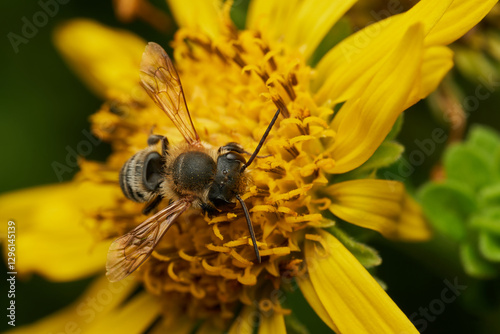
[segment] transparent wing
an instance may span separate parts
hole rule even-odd
[[[169,57],[162,47],[153,42],[149,42],[143,54],[140,67],[141,69],[140,76],[142,85],[153,100],[169,117],[190,145],[200,145],[200,140],[192,122],[186,102],[183,90],[179,76]]]
[[[109,248],[106,267],[108,280],[112,282],[118,281],[126,277],[138,268],[150,255],[155,247],[172,224],[176,218],[191,206],[191,200],[180,199],[174,202],[153,216],[149,218],[131,231],[114,241]]]

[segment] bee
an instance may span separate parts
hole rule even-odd
[[[124,194],[130,200],[141,203],[146,203],[143,213],[147,214],[157,207],[164,198],[169,200],[170,204],[153,215],[129,232],[115,240],[109,248],[106,267],[108,279],[113,282],[121,280],[136,270],[151,254],[153,250],[173,223],[180,215],[191,207],[201,209],[210,214],[233,209],[238,201],[242,206],[257,260],[261,260],[248,210],[240,195],[245,191],[249,181],[247,167],[253,162],[280,113],[278,109],[255,150],[247,162],[243,155],[247,153],[240,144],[232,142],[216,149],[201,141],[192,122],[179,76],[166,52],[158,44],[151,42],[145,48],[140,67],[141,85],[159,108],[165,112],[185,139],[185,142],[171,147],[166,137],[159,135],[151,135],[148,139],[148,147],[132,156],[122,167],[118,181]],[[154,148],[161,142],[161,154]]]

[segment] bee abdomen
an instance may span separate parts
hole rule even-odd
[[[161,173],[161,156],[157,152],[146,149],[135,154],[124,164],[120,172],[119,181],[122,191],[127,198],[133,201],[140,203],[150,201],[157,193],[162,180]]]

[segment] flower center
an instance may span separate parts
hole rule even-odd
[[[312,70],[304,64],[300,54],[293,55],[282,45],[270,47],[256,32],[246,31],[229,33],[216,41],[207,40],[186,30],[179,30],[174,41],[174,56],[194,124],[203,141],[217,148],[231,142],[239,143],[248,153],[254,150],[278,107],[282,115],[271,132],[258,158],[249,168],[249,185],[241,196],[249,209],[262,259],[262,264],[257,263],[243,210],[239,205],[229,212],[222,212],[215,216],[204,215],[198,210],[190,210],[181,215],[156,247],[151,256],[138,270],[138,275],[149,292],[162,297],[168,311],[181,309],[194,318],[204,318],[219,314],[228,319],[232,318],[238,302],[249,303],[253,300],[265,300],[265,296],[254,294],[281,286],[284,276],[288,279],[299,271],[300,260],[295,259],[294,253],[301,251],[298,245],[307,226],[319,226],[322,218],[312,196],[314,188],[328,182],[321,169],[331,161],[321,155],[323,143],[333,137],[326,121],[332,110],[317,107],[308,90]],[[149,132],[167,135],[170,143],[182,143],[182,138],[169,119],[150,102],[143,92],[137,91],[129,97],[117,97],[119,113],[108,104],[92,118],[95,132],[111,140],[114,151],[107,163],[95,176],[95,166],[87,162],[82,164],[82,174],[87,175],[93,169],[95,181],[113,183],[112,171],[116,169],[116,174],[123,163],[138,150],[143,149]],[[93,215],[110,234],[125,234],[146,218],[140,214],[142,207],[117,193],[115,203]],[[166,199],[159,207],[167,205]],[[271,307],[263,301],[265,308]]]

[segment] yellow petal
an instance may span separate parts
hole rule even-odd
[[[272,315],[263,314],[261,317],[261,322],[260,322],[258,334],[282,334],[280,333],[286,334],[285,322],[283,314],[278,312],[273,312]]]
[[[418,22],[422,24],[425,36],[429,32],[444,14],[453,0],[434,1],[430,0],[422,0],[407,12],[375,23],[346,38],[324,56],[316,68],[318,75],[312,85],[313,91],[318,91],[315,98],[320,105],[330,98],[333,102],[341,102],[358,95],[363,91],[371,76],[375,73],[391,52],[400,42],[407,30]]]
[[[186,317],[181,318],[177,318],[175,323],[167,325],[161,322],[158,326],[156,326],[151,330],[146,332],[149,334],[162,334],[166,333],[171,334],[188,334],[192,333],[194,328],[196,324],[190,319]],[[215,332],[208,332],[205,334],[218,334]],[[222,333],[221,331],[218,333]]]
[[[414,86],[406,103],[404,109],[406,109],[420,100],[426,97],[437,88],[444,77],[453,66],[453,51],[447,47],[439,46],[426,48],[424,53],[422,69],[421,70],[421,78],[418,85]]]
[[[104,275],[93,283],[79,299],[74,303],[66,308],[40,320],[30,325],[20,327],[8,332],[9,334],[38,333],[76,333],[80,330],[83,333],[91,333],[88,329],[96,323],[106,320],[111,313],[129,296],[136,287],[135,281],[131,277],[115,283],[110,283]]]
[[[418,333],[413,325],[375,280],[348,250],[334,237],[322,229],[317,231],[324,241],[325,250],[318,242],[305,239],[305,254],[310,280],[322,305],[327,311],[334,323],[338,333],[355,333],[359,334],[366,333],[374,334]]]
[[[373,24],[344,40],[327,54],[317,66],[318,78],[313,82],[312,89],[317,92],[316,99],[320,104],[331,98],[335,102],[344,101],[357,94],[359,86],[355,86],[355,82],[365,82],[364,78],[377,67],[377,63],[391,50],[391,44],[398,40],[406,29],[417,22],[424,24],[425,46],[447,45],[462,36],[481,20],[498,1],[492,0],[478,2],[467,0],[446,0],[440,1],[422,0],[407,12]]]
[[[274,1],[260,0],[252,0],[250,3],[247,15],[247,19],[246,23],[247,29],[258,30],[270,38],[274,41],[278,40],[283,33],[283,27],[288,27],[290,22],[300,6],[300,0],[278,0]]]
[[[6,194],[0,197],[0,216],[3,221],[11,219],[16,223],[16,269],[21,276],[34,272],[42,275],[50,280],[59,281],[70,281],[91,275],[99,271],[104,270],[107,250],[110,242],[97,243],[90,232],[82,224],[84,217],[82,210],[82,204],[90,198],[101,203],[94,203],[101,206],[114,190],[106,188],[99,189],[81,188],[75,182],[28,189]]]
[[[389,56],[366,85],[363,92],[358,100],[350,100],[345,103],[334,119],[331,126],[333,130],[337,132],[334,143],[326,151],[335,161],[335,165],[327,172],[334,173],[345,173],[363,164],[377,149],[391,129],[397,118],[404,109],[404,105],[407,100],[418,75],[422,59],[423,29],[421,24],[417,24],[409,28],[400,44]]]
[[[460,0],[454,0],[450,7],[445,14],[433,28],[430,33],[426,38],[425,45],[447,45],[453,42],[462,36],[483,19],[490,10],[497,4],[498,0],[484,0],[480,1]]]
[[[421,207],[409,194],[405,193],[402,212],[398,221],[395,235],[388,237],[393,239],[409,241],[423,241],[428,240],[431,236],[431,231],[428,224],[426,222]]]
[[[335,325],[330,315],[325,307],[322,303],[317,293],[312,284],[311,280],[305,275],[301,276],[297,276],[296,280],[302,293],[309,304],[313,308],[316,313],[325,323],[328,326],[337,333],[339,333],[338,329]]]
[[[347,181],[334,184],[327,188],[326,193],[332,198],[332,204],[328,209],[336,216],[346,221],[362,227],[377,231],[388,238],[412,241],[426,240],[431,236],[427,225],[423,219],[420,207],[406,194],[403,184],[397,181],[364,179]]]
[[[65,59],[74,70],[99,97],[110,98],[110,94],[118,92],[127,94],[134,93],[134,89],[139,89],[139,66],[146,43],[135,35],[124,30],[112,29],[93,21],[84,19],[76,19],[62,25],[55,31],[54,40],[56,46]]]
[[[223,3],[219,0],[213,0],[209,1],[205,0],[193,0],[189,1],[167,0],[169,6],[176,21],[181,28],[187,28],[204,32],[213,39],[220,35],[220,18],[222,14],[221,9]]]
[[[253,307],[245,306],[242,310],[238,316],[233,322],[229,330],[228,334],[252,334],[255,327],[259,318],[259,314],[257,310]]]
[[[354,180],[337,183],[328,187],[325,192],[329,195],[332,200],[332,204],[328,209],[336,216],[346,221],[357,225],[363,227],[375,230],[386,236],[393,235],[396,228],[396,223],[402,209],[401,204],[404,192],[404,187],[402,183],[396,181],[392,181],[363,179],[364,180]]]
[[[358,0],[339,0],[323,1],[319,1],[305,1],[301,2],[301,7],[294,18],[294,22],[289,25],[281,25],[285,43],[300,50],[303,54],[305,59],[309,59],[324,37],[333,26]]]
[[[160,314],[161,309],[160,304],[153,296],[146,292],[142,292],[127,302],[121,307],[113,309],[107,316],[95,321],[86,328],[85,328],[84,332],[89,333],[144,333],[151,325]]]
[[[275,33],[271,36],[276,40],[282,40],[288,45],[301,51],[306,60],[310,57],[324,37],[333,26],[357,0],[347,0],[317,1],[309,0],[311,1],[293,2],[275,2],[274,7],[270,6],[271,1],[252,1],[250,8],[247,22],[247,26],[251,29],[256,29],[263,25],[263,20],[267,20],[266,24]],[[275,15],[281,12],[282,18],[278,19]]]

